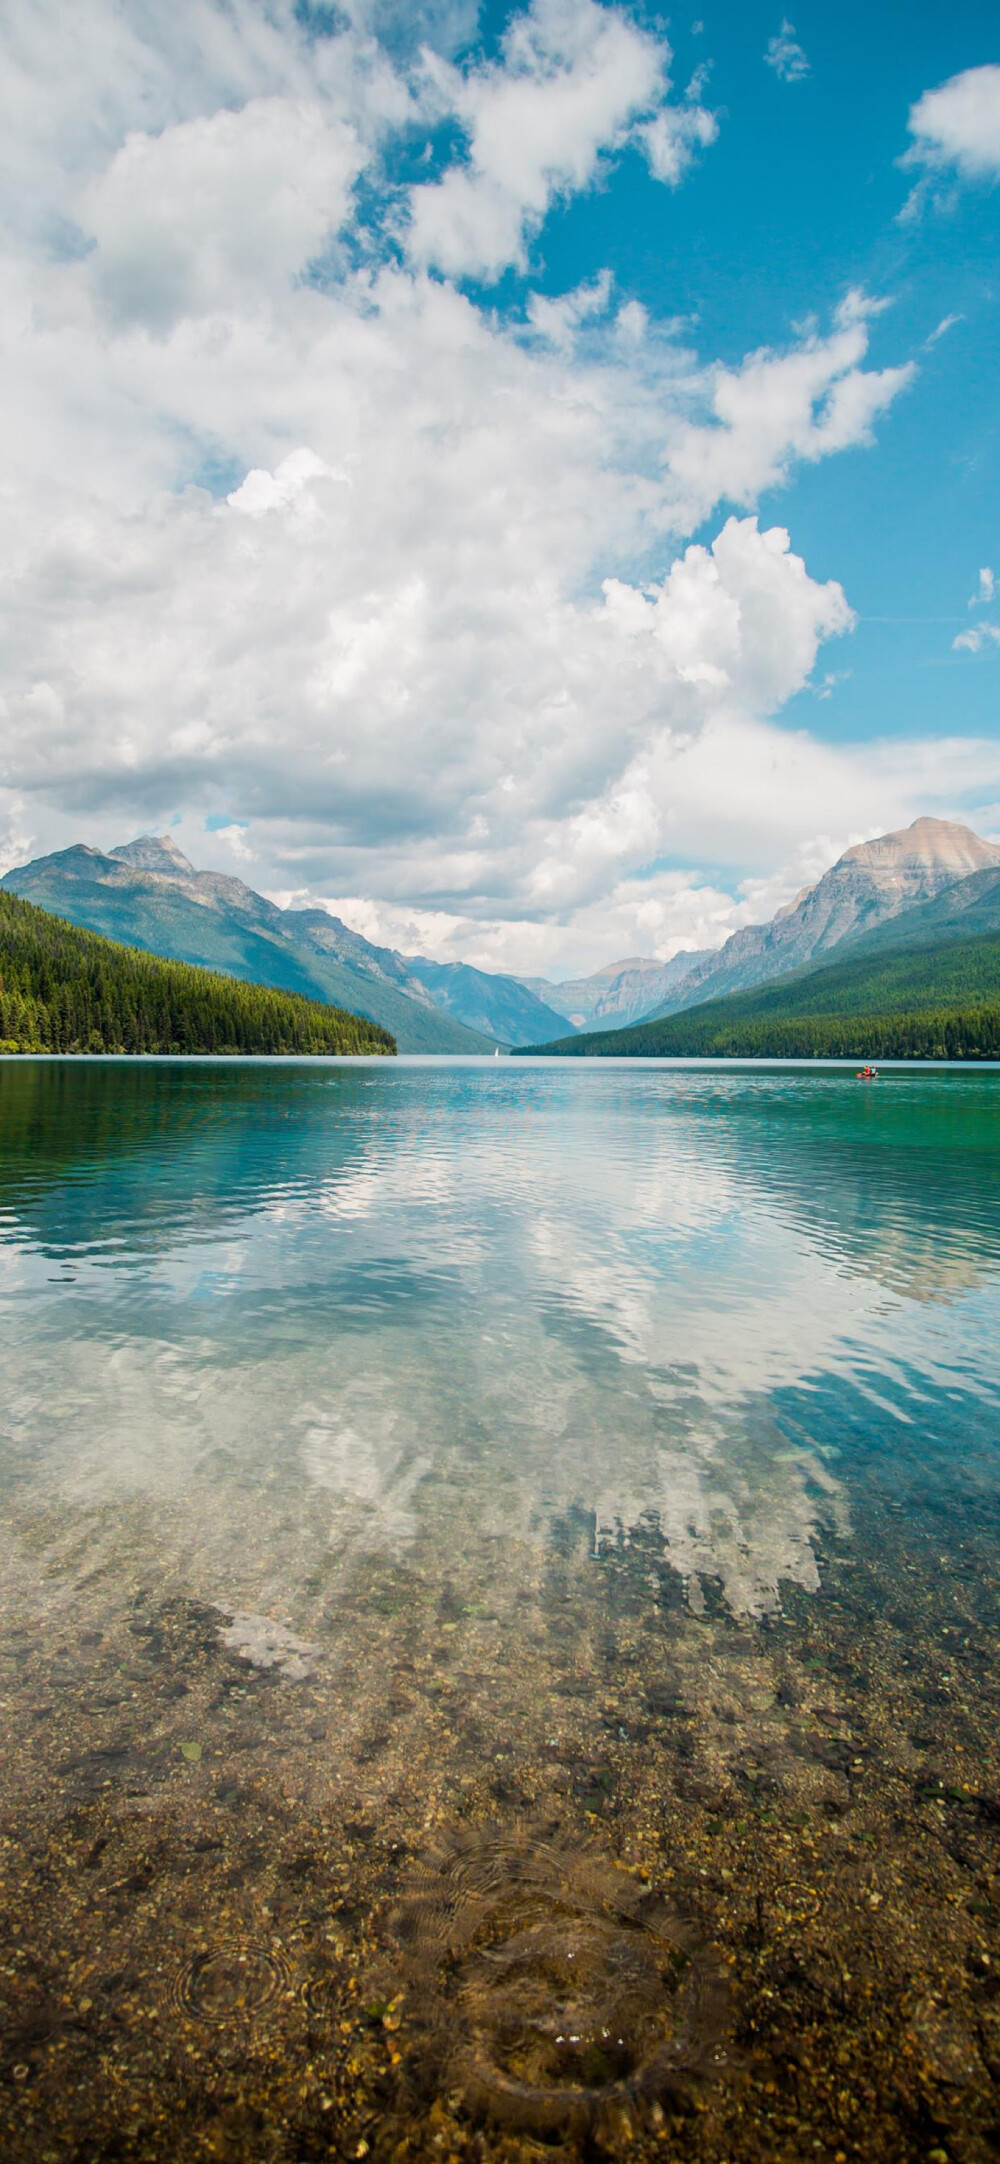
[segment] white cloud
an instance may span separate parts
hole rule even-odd
[[[586,971],[627,954],[641,954],[668,959],[678,951],[719,945],[748,913],[731,895],[682,871],[669,871],[616,881],[599,901],[582,906],[567,923],[497,917],[478,920],[445,911],[422,910],[359,896],[324,897],[324,906],[373,941],[413,954],[526,976],[545,975],[552,981]]]
[[[58,0],[7,0],[3,23],[4,66],[0,73],[0,189],[11,232],[62,249],[82,242],[79,221],[81,191],[107,174],[131,134],[154,139],[189,122],[207,123],[225,112],[237,119],[257,99],[290,101],[322,109],[338,124],[374,140],[389,126],[400,125],[416,110],[412,91],[387,52],[368,33],[371,8],[356,0],[354,27],[321,39],[309,35],[307,14],[291,0],[187,0],[181,9],[164,0],[79,1],[69,10]],[[203,166],[207,147],[193,145]]]
[[[305,500],[311,506],[311,499],[307,494],[308,484],[318,479],[345,480],[344,472],[333,469],[307,447],[301,447],[281,460],[273,473],[263,469],[252,469],[238,488],[230,492],[227,499],[230,506],[251,518],[260,518],[272,511],[284,510]]]
[[[736,369],[719,366],[709,372],[711,419],[675,423],[668,435],[671,480],[677,491],[678,522],[693,526],[723,497],[748,506],[766,489],[784,480],[795,461],[811,462],[852,445],[871,441],[872,425],[913,378],[913,365],[875,371],[862,368],[869,344],[868,321],[877,308],[863,296],[851,292],[838,309],[834,330],[826,339],[809,331],[786,353],[764,349],[750,356]]]
[[[867,367],[870,307],[851,298],[826,336],[812,326],[730,368],[702,360],[600,273],[563,295],[535,293],[506,317],[391,252],[400,199],[379,181],[382,144],[467,98],[469,157],[452,170],[476,189],[496,184],[522,238],[558,189],[589,185],[605,153],[663,106],[666,50],[619,11],[582,0],[535,6],[488,68],[409,63],[407,39],[382,48],[391,9],[355,4],[345,29],[309,41],[291,0],[192,0],[182,19],[161,0],[85,0],[67,15],[50,0],[11,0],[7,75],[13,238],[1,264],[4,663],[0,787],[36,850],[84,838],[106,845],[183,813],[177,837],[196,862],[250,850],[268,889],[357,897],[434,927],[452,950],[540,968],[549,952],[573,967],[645,944],[700,943],[729,929],[722,868],[794,863],[803,838],[926,806],[905,762],[868,768],[776,723],[781,704],[811,683],[822,642],[850,628],[841,587],[812,580],[781,529],[723,516],[810,462],[867,439],[909,372]],[[711,547],[684,548],[691,531],[713,516],[721,529]],[[460,20],[443,6],[426,17],[447,42]],[[352,181],[365,159],[366,223],[358,223]],[[993,772],[981,748],[968,756],[966,786]],[[707,888],[676,863],[719,865]],[[301,274],[325,250],[322,276]]]
[[[340,0],[339,13],[366,36],[384,41],[392,49],[414,52],[426,45],[438,53],[448,55],[469,45],[476,36],[480,10],[479,0]]]
[[[662,586],[641,592],[612,579],[605,583],[606,610],[630,635],[651,637],[667,656],[680,682],[712,693],[737,691],[743,711],[772,712],[808,679],[821,639],[853,629],[853,614],[838,583],[819,586],[809,578],[802,559],[791,553],[788,533],[779,527],[760,533],[757,519],[730,519],[710,549],[693,544],[673,566]]]
[[[24,820],[24,806],[20,798],[8,791],[0,789],[0,877],[14,866],[24,862],[30,854],[33,837]]]
[[[217,314],[234,305],[260,306],[274,287],[288,284],[342,225],[365,154],[352,127],[305,100],[255,98],[238,112],[224,110],[167,128],[157,135],[131,132],[107,168],[82,194],[77,211],[85,233],[96,240],[95,285],[110,314],[124,322],[134,319],[161,333],[183,316]]]
[[[581,325],[605,314],[610,303],[612,284],[611,273],[604,269],[594,281],[582,284],[569,293],[553,298],[536,292],[529,297],[528,318],[533,330],[553,346],[566,350],[572,349],[577,331]]]
[[[968,605],[970,608],[992,604],[997,592],[997,584],[993,570],[989,566],[980,568],[978,589],[970,598]]]
[[[952,643],[953,650],[964,651],[976,654],[1000,644],[1000,625],[987,621],[983,621],[956,636]]]
[[[677,185],[685,175],[700,149],[710,146],[718,137],[718,124],[714,115],[698,104],[665,107],[638,132],[644,146],[652,174],[658,180],[672,186]]]
[[[627,955],[672,956],[677,951],[719,946],[735,928],[768,919],[855,842],[908,823],[927,811],[964,821],[989,834],[996,826],[1000,776],[1000,749],[994,739],[893,739],[842,749],[772,721],[718,711],[698,732],[665,734],[640,775],[637,761],[623,794],[641,786],[659,824],[664,869],[626,869],[594,879],[590,897],[525,914],[522,898],[515,914],[421,909],[393,900],[371,901],[343,888],[326,905],[370,937],[408,952],[555,979],[581,974]],[[751,873],[727,883],[677,867],[679,862],[725,865],[753,863]],[[970,816],[969,799],[986,807]]]
[[[794,26],[786,17],[781,24],[779,33],[769,40],[765,56],[766,63],[782,81],[796,82],[805,78],[810,72],[810,63],[801,45],[796,39]]]
[[[255,853],[248,843],[244,823],[234,822],[227,825],[213,827],[213,832],[215,842],[227,845],[233,854],[240,862],[249,864],[255,862]]]
[[[922,165],[933,171],[952,168],[964,179],[972,181],[1000,178],[1000,65],[990,64],[963,71],[935,89],[925,93],[910,110],[908,126],[914,141],[903,162],[911,166]]]
[[[587,0],[536,0],[507,27],[499,60],[464,71],[435,60],[428,68],[443,110],[456,118],[468,138],[468,161],[450,166],[443,176],[410,190],[406,241],[411,260],[455,276],[494,280],[510,265],[524,266],[526,239],[537,230],[553,200],[591,185],[604,156],[620,148],[636,129],[655,176],[673,184],[717,131],[713,117],[697,107],[666,108],[670,48],[641,30],[622,10]]]
[[[964,315],[953,313],[947,313],[938,323],[934,329],[924,341],[924,350],[930,350],[957,325],[965,320]]]

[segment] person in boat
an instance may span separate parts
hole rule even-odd
[[[855,1079],[866,1080],[878,1079],[878,1069],[871,1065],[866,1065],[863,1069],[858,1071]]]

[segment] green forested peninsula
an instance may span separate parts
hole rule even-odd
[[[863,1059],[1000,1059],[1000,934],[972,939],[951,939],[935,947],[866,956],[798,971],[765,986],[721,998],[646,1024],[563,1039],[528,1049],[561,1056],[844,1057]]]
[[[224,976],[194,965],[169,962],[75,926],[8,892],[0,892],[0,1052],[242,1054],[394,1054],[397,1046],[388,1031],[343,1009]]]

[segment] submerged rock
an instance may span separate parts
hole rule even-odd
[[[284,1626],[263,1615],[224,1610],[230,1621],[219,1633],[221,1643],[238,1657],[260,1670],[277,1669],[285,1681],[294,1682],[304,1680],[315,1672],[319,1656],[318,1647],[299,1638]]]

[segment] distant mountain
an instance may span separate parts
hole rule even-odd
[[[494,1039],[469,1029],[436,1008],[425,988],[392,950],[375,947],[322,909],[282,910],[235,877],[195,869],[168,837],[144,836],[106,854],[80,844],[10,871],[0,885],[73,923],[169,959],[193,963],[233,976],[339,1006],[388,1028],[402,1051],[481,1053],[494,1050]]]
[[[636,964],[629,962],[622,964],[606,989],[594,1002],[593,1022],[618,1016],[624,1022],[649,1013],[651,1009],[670,996],[676,986],[686,978],[693,968],[710,959],[713,949],[682,951],[666,962]]]
[[[406,969],[419,981],[438,1007],[457,1021],[482,1032],[509,1047],[528,1038],[565,1029],[566,1016],[541,1000],[522,981],[507,975],[484,972],[463,963],[439,963],[423,957],[405,957]]]
[[[696,964],[663,1001],[646,1012],[651,1021],[765,982],[816,960],[849,938],[856,939],[976,873],[1000,869],[1000,849],[957,823],[922,817],[908,828],[850,848],[813,888],[807,889],[768,924],[747,927],[733,934],[719,951]]]
[[[0,1052],[256,1055],[363,1055],[395,1053],[392,1036],[367,1020],[324,1002],[308,1001],[270,987],[236,981],[233,976],[157,957],[71,924],[10,892],[0,894]]]
[[[735,993],[638,1026],[565,1038],[525,1050],[571,1057],[719,1057],[996,1058],[1000,1055],[1000,930],[979,937],[946,939],[933,945],[912,943],[867,954],[835,957],[752,990]]]
[[[606,1018],[630,1021],[648,1013],[669,996],[675,985],[684,980],[695,966],[708,958],[711,950],[696,950],[680,953],[667,962],[652,958],[635,957],[609,964],[589,977],[552,984],[544,978],[532,977],[518,980],[549,1007],[581,1029]]]

